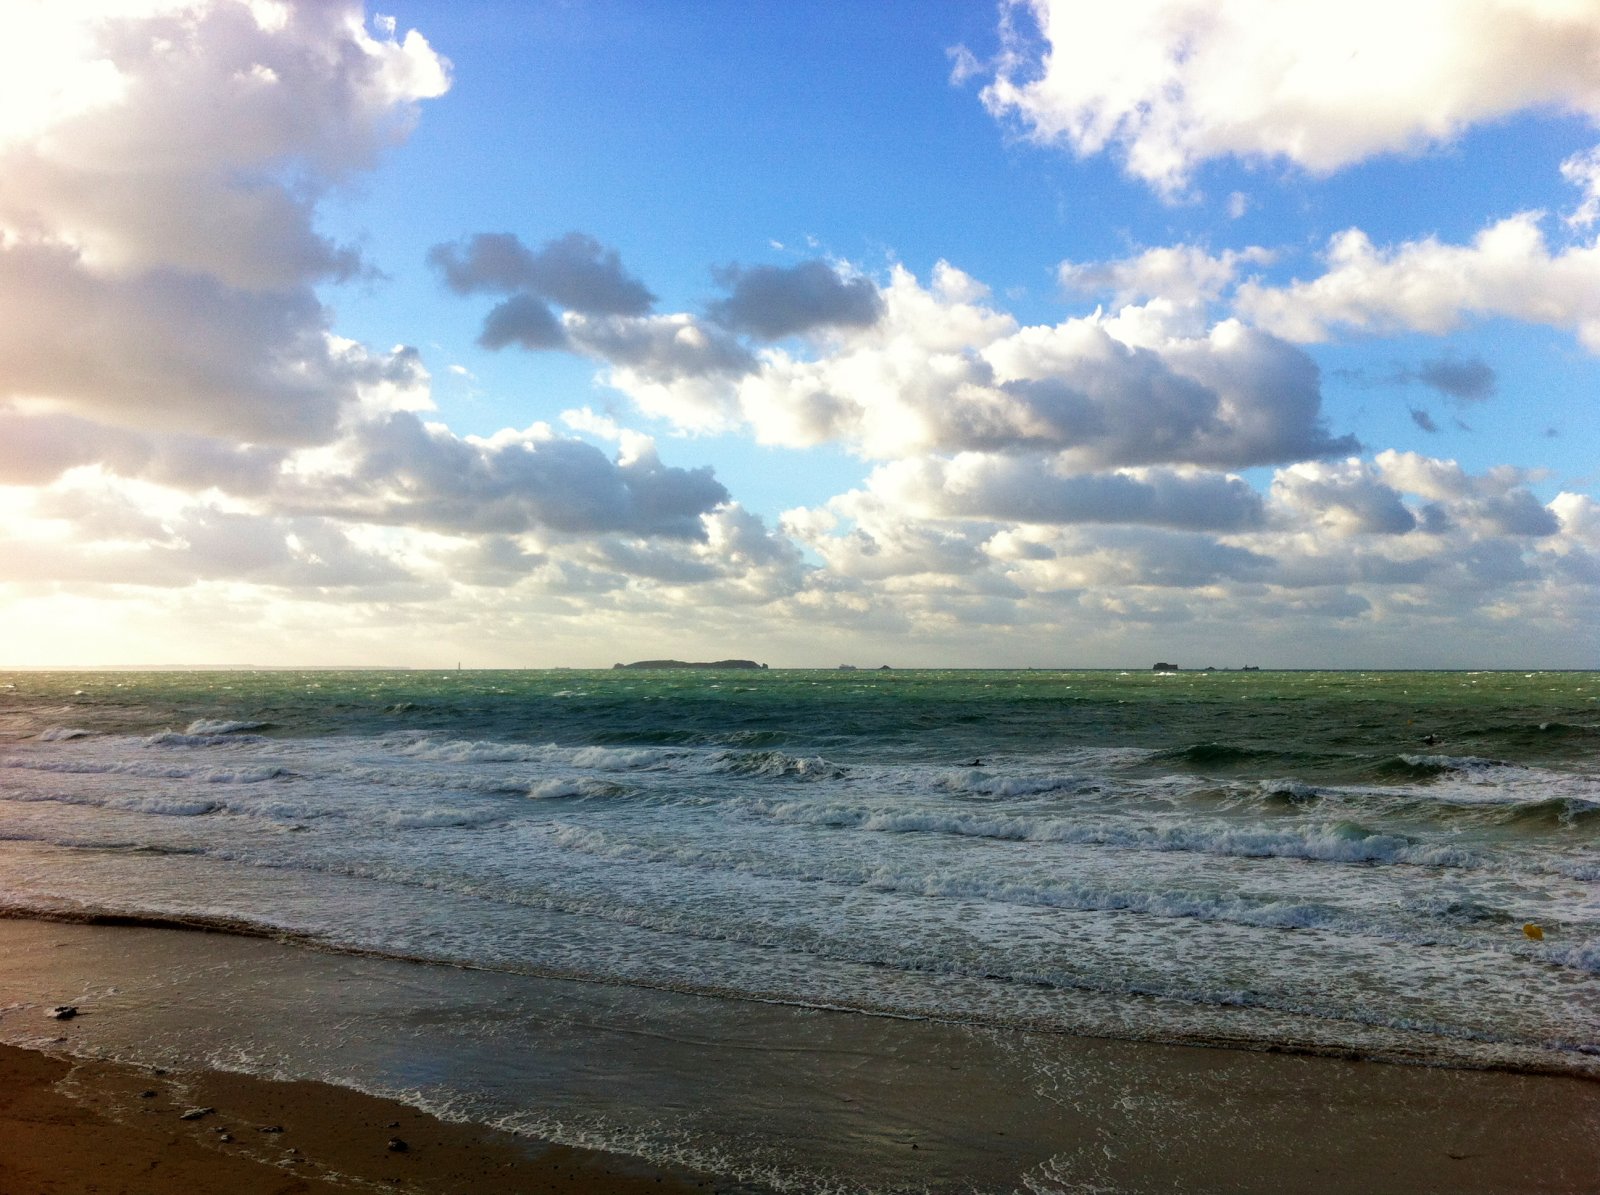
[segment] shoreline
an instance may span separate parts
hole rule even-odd
[[[539,1141],[479,1125],[448,1122],[396,1101],[322,1083],[279,1081],[219,1071],[179,1072],[108,1061],[78,1059],[10,1045],[0,1045],[0,1191],[124,1192],[128,1195],[161,1195],[180,1190],[248,1195],[296,1195],[379,1187],[432,1195],[485,1190],[509,1192],[560,1189],[580,1195],[704,1192],[706,1178],[672,1173],[629,1158]]]
[[[339,956],[267,940],[169,930],[0,921],[0,1083],[0,1190],[304,1193],[377,1187],[429,1194],[522,1191],[1139,1191],[1553,1193],[1591,1193],[1600,1167],[1600,1085],[1588,1080],[1040,1034],[878,1018]],[[56,1022],[47,1013],[56,1004],[79,1003],[80,1016]],[[197,1106],[217,1110],[192,1122],[179,1117]]]

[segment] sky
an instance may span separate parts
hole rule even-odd
[[[174,665],[600,667],[636,658],[753,658],[779,666],[1014,667],[1600,667],[1600,0],[963,0],[684,0],[382,0],[12,0],[0,36],[0,666]]]

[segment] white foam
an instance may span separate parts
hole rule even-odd
[[[655,767],[681,754],[655,749],[633,748],[610,748],[597,746],[572,750],[567,757],[573,766],[612,771],[635,770]]]
[[[410,830],[421,829],[468,828],[480,826],[503,820],[503,813],[495,809],[472,809],[448,806],[437,806],[416,810],[392,811],[385,815],[384,820],[392,828]]]
[[[182,747],[197,748],[210,747],[242,742],[259,741],[259,736],[248,736],[232,732],[225,734],[201,734],[170,732],[163,732],[144,737],[141,742],[148,747]]]
[[[191,722],[186,728],[184,734],[195,736],[229,735],[242,731],[258,729],[268,725],[264,722],[244,720],[198,719]]]
[[[222,768],[207,770],[199,773],[197,778],[209,783],[244,784],[253,784],[291,776],[290,771],[278,766],[265,765],[259,767],[235,769]]]
[[[1006,840],[1120,847],[1140,850],[1193,852],[1240,857],[1282,857],[1345,863],[1398,863],[1442,867],[1473,867],[1482,861],[1472,852],[1450,845],[1417,843],[1403,836],[1372,831],[1350,822],[1325,822],[1294,830],[1236,827],[1206,823],[1151,827],[1109,821],[921,811],[903,812],[837,804],[781,802],[755,807],[777,821],[886,833],[931,833]]]
[[[47,742],[72,740],[90,736],[93,732],[82,728],[55,726],[46,729],[36,736],[38,740]]]
[[[559,777],[535,783],[527,791],[527,796],[534,799],[589,798],[618,796],[628,791],[621,786],[589,777]]]
[[[1552,952],[1552,957],[1566,966],[1592,973],[1600,974],[1600,936],[1579,943],[1569,948]]]

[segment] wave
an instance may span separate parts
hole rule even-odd
[[[241,743],[265,741],[260,736],[248,735],[236,732],[220,733],[195,733],[166,731],[146,736],[140,740],[145,747],[173,747],[196,748],[211,747]]]
[[[1509,825],[1529,825],[1541,827],[1588,827],[1600,822],[1600,800],[1561,796],[1503,806],[1496,809],[1496,820]]]
[[[712,754],[708,763],[714,770],[739,775],[810,780],[840,780],[849,776],[849,769],[818,756],[798,757],[775,751],[723,751]]]
[[[1316,930],[1418,947],[1433,947],[1450,940],[1470,949],[1483,949],[1482,937],[1468,932],[1479,922],[1511,923],[1512,914],[1487,907],[1475,909],[1464,903],[1415,910],[1420,916],[1382,917],[1334,903],[1299,897],[1181,888],[1148,889],[1079,881],[1067,876],[1052,880],[1016,879],[989,871],[939,869],[928,871],[826,857],[808,861],[758,860],[696,845],[654,846],[612,837],[594,826],[565,825],[552,829],[552,839],[563,848],[620,863],[665,865],[712,872],[726,870],[769,878],[818,882],[897,895],[1092,913],[1129,914],[1245,926],[1260,929]],[[1527,961],[1589,971],[1600,961],[1600,938],[1566,949],[1549,949],[1549,943],[1518,942],[1489,948]],[[587,903],[569,909],[595,916],[609,916],[603,908]],[[686,926],[662,921],[660,927],[686,933]]]
[[[24,758],[19,756],[0,759],[0,767],[66,775],[121,775],[146,779],[197,780],[208,783],[249,784],[291,777],[296,774],[281,766],[197,768],[140,761]]]
[[[37,740],[48,742],[73,740],[90,736],[95,732],[81,728],[61,726],[54,726],[44,730],[36,736]]]
[[[184,734],[190,736],[217,736],[234,734],[244,731],[268,728],[270,723],[260,721],[209,719],[197,719],[186,727]]]
[[[528,788],[526,794],[530,799],[549,800],[567,798],[602,798],[622,796],[634,791],[624,786],[587,777],[565,777],[540,781]]]
[[[682,753],[649,748],[623,748],[596,746],[562,747],[555,744],[534,745],[487,740],[442,740],[420,738],[401,742],[396,748],[400,754],[426,761],[462,764],[528,763],[566,763],[572,766],[600,770],[636,770],[661,766],[669,760],[681,757]]]
[[[7,793],[5,800],[33,804],[52,804],[109,809],[121,812],[180,817],[201,816],[223,809],[221,802],[204,798],[179,795],[142,797],[121,795],[49,792],[45,793]]]
[[[458,807],[438,806],[420,809],[388,812],[383,815],[383,822],[394,829],[407,830],[420,830],[454,828],[473,828],[505,821],[505,814],[502,810],[492,807],[469,809]]]
[[[1153,758],[1160,761],[1195,766],[1214,766],[1228,767],[1252,764],[1267,759],[1283,758],[1285,752],[1238,746],[1220,742],[1203,742],[1157,752]]]
[[[824,805],[800,802],[776,802],[753,805],[749,808],[779,822],[879,833],[933,833],[966,837],[1110,847],[1165,852],[1192,852],[1245,858],[1297,858],[1320,862],[1405,864],[1436,867],[1470,868],[1484,865],[1482,857],[1456,846],[1424,843],[1405,835],[1376,831],[1351,821],[1325,822],[1294,830],[1203,825],[1121,827],[1107,822],[927,811],[899,812],[836,804]]]

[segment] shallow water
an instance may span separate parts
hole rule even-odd
[[[1596,673],[551,672],[16,673],[0,675],[0,900],[14,913],[178,919],[397,957],[709,994],[1135,1039],[1269,1046],[1443,1064],[1600,1074],[1600,678]]]

